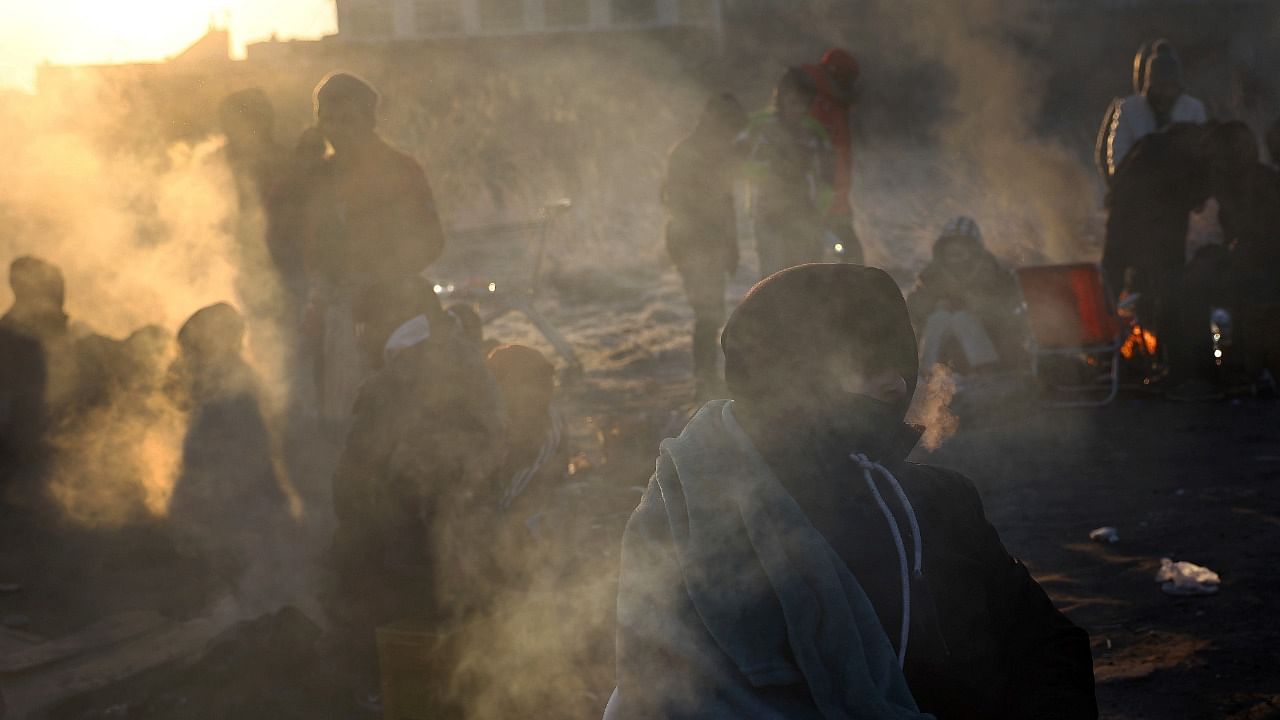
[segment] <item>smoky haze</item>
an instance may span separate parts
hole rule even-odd
[[[277,116],[276,139],[288,148],[310,119],[309,88],[331,69],[358,71],[380,91],[379,129],[384,138],[423,163],[447,227],[464,228],[529,218],[550,202],[569,197],[574,205],[547,253],[552,310],[568,320],[589,367],[584,389],[561,390],[561,401],[576,418],[574,439],[603,469],[597,472],[634,505],[662,432],[637,431],[650,463],[610,461],[586,428],[585,416],[660,416],[669,410],[636,391],[684,341],[678,282],[663,261],[660,190],[668,149],[690,131],[708,94],[732,90],[751,108],[763,107],[785,65],[816,61],[827,45],[846,45],[863,60],[855,146],[854,214],[869,264],[883,266],[906,289],[929,257],[940,228],[955,214],[977,219],[988,247],[1007,265],[1097,259],[1101,193],[1079,133],[1047,132],[1043,114],[1055,81],[1053,11],[1032,0],[986,0],[793,4],[757,1],[726,4],[732,35],[722,56],[705,37],[660,40],[632,32],[615,39],[518,40],[422,50],[348,49],[298,62],[261,65]],[[277,327],[279,283],[265,260],[265,227],[253,208],[241,208],[216,126],[164,122],[184,100],[170,96],[163,105],[133,102],[133,80],[87,81],[71,106],[47,96],[25,102],[22,114],[0,129],[0,258],[37,255],[60,266],[67,281],[67,311],[78,331],[121,340],[148,324],[164,329],[140,384],[56,430],[50,487],[65,522],[105,530],[164,519],[182,467],[189,416],[163,392],[165,370],[178,354],[173,335],[196,310],[222,301],[236,305],[249,322],[244,355],[261,382],[260,402],[290,519],[268,536],[281,545],[242,580],[240,617],[292,602],[318,616],[323,554],[333,522],[327,489],[340,439],[315,433],[288,449],[280,440],[308,369],[299,366],[291,328]],[[515,589],[477,586],[495,594],[494,620],[460,634],[455,688],[470,694],[469,718],[511,715],[518,709],[559,707],[563,716],[587,716],[602,709],[612,685],[613,609],[617,579],[617,536],[626,507],[593,524],[573,514],[582,501],[580,482],[564,492],[568,507],[547,517],[563,552],[516,550],[498,559],[498,576],[531,578]],[[913,417],[927,425],[926,446],[934,450],[961,426],[948,408],[956,386],[940,372],[918,389]],[[1128,69],[1123,58],[1110,72],[1117,95],[1126,92]],[[498,325],[503,340],[537,342],[527,330]],[[730,291],[745,292],[753,251],[744,243],[747,264]],[[1073,115],[1095,124],[1106,99]],[[234,535],[244,520],[228,508],[224,528]],[[609,366],[607,377],[591,377],[593,359]],[[252,84],[223,79],[228,91]]]

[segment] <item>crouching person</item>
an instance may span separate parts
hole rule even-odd
[[[977,222],[960,215],[949,222],[935,243],[931,262],[921,273],[907,301],[912,319],[919,331],[922,371],[927,374],[941,361],[956,369],[979,371],[1013,364],[1020,359],[1022,336],[1016,311],[1021,301],[1014,278],[985,247]],[[950,347],[959,351],[958,357],[948,353]]]
[[[569,448],[563,420],[553,403],[555,388],[555,368],[541,352],[526,346],[509,344],[499,346],[489,353],[485,363],[498,387],[507,419],[507,443],[506,460],[496,480],[497,506],[504,516],[503,524],[519,538],[539,537],[543,518],[552,503],[554,493],[562,485],[567,472]]]
[[[353,307],[360,350],[376,372],[361,388],[354,406],[353,421],[332,483],[333,504],[338,523],[332,548],[333,586],[327,607],[340,637],[340,648],[361,691],[375,688],[375,631],[380,625],[409,619],[444,630],[479,610],[485,601],[480,581],[471,570],[481,564],[476,555],[488,547],[474,536],[481,531],[466,513],[502,459],[502,422],[497,392],[478,351],[442,309],[435,295],[421,278],[409,277],[370,287]]]
[[[904,461],[921,431],[903,423],[917,375],[916,344],[901,294],[887,273],[848,264],[812,264],[781,271],[756,285],[731,316],[722,337],[730,397],[703,405],[678,438],[663,442],[653,478],[625,530],[618,598],[617,688],[606,718],[1097,718],[1088,636],[1059,612],[1020,562],[1010,556],[987,518],[972,482],[955,472]]]

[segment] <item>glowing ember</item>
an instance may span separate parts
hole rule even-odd
[[[1121,356],[1127,360],[1132,359],[1137,354],[1154,355],[1158,346],[1158,341],[1156,335],[1136,324],[1131,333],[1126,339],[1120,350]]]

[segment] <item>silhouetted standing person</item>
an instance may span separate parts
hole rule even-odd
[[[830,143],[823,127],[808,114],[815,90],[807,74],[798,68],[792,68],[785,73],[776,86],[772,108],[751,118],[745,138],[747,149],[746,172],[751,185],[752,218],[762,278],[790,266],[820,261],[824,253],[825,216],[832,199],[832,173]]]
[[[305,288],[301,243],[297,219],[289,216],[289,152],[274,137],[274,111],[266,94],[259,88],[253,87],[233,93],[225,98],[219,106],[219,123],[226,139],[225,156],[235,182],[237,194],[237,234],[242,246],[240,291],[250,302],[282,320],[296,320],[296,308]],[[273,283],[264,283],[262,273],[274,269]],[[256,307],[251,310],[256,314],[261,310]]]
[[[1184,92],[1181,62],[1168,41],[1159,40],[1152,43],[1146,57],[1141,90],[1120,102],[1114,109],[1108,138],[1107,157],[1109,176],[1114,178],[1122,163],[1136,143],[1147,135],[1163,130],[1175,123],[1205,124],[1207,116],[1203,103]]]
[[[1137,314],[1144,327],[1154,331],[1166,348],[1178,345],[1173,333],[1177,325],[1179,293],[1186,263],[1186,241],[1190,214],[1210,197],[1209,173],[1202,146],[1206,132],[1202,125],[1179,123],[1162,132],[1146,135],[1134,146],[1112,180],[1104,246],[1101,263],[1108,286],[1113,295],[1138,294]]]
[[[79,353],[75,336],[64,308],[66,294],[64,277],[59,267],[43,259],[33,256],[22,256],[11,262],[9,278],[15,302],[0,320],[0,329],[36,342],[43,356],[44,372],[43,398],[45,419],[50,432],[75,413],[81,393]]]
[[[697,397],[704,398],[714,395],[720,383],[718,336],[725,319],[725,298],[727,279],[739,266],[739,253],[733,188],[737,161],[734,140],[747,121],[745,112],[734,96],[725,94],[709,100],[692,134],[677,144],[670,153],[662,198],[667,211],[666,248],[681,276],[686,294],[695,314],[692,347]]]
[[[324,418],[338,422],[348,418],[358,385],[366,375],[357,352],[351,310],[352,299],[366,288],[395,278],[423,272],[443,252],[444,236],[427,176],[415,160],[391,147],[375,133],[378,95],[366,82],[352,75],[335,72],[322,81],[315,91],[316,126],[301,137],[299,161],[315,169],[310,183],[306,256],[311,296],[323,328],[321,407]],[[332,155],[324,157],[324,142],[332,148]]]
[[[45,394],[48,373],[44,350],[39,340],[6,324],[0,324],[0,506],[10,503],[25,504],[33,484],[42,473],[38,467],[47,456],[46,430],[50,421]]]

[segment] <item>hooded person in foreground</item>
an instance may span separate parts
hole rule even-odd
[[[903,423],[917,375],[916,344],[903,298],[891,278],[880,270],[845,264],[810,264],[778,272],[755,286],[732,315],[722,337],[731,400],[711,401],[696,414],[678,438],[663,442],[654,474],[624,533],[618,601],[617,688],[606,718],[657,718],[1097,718],[1088,636],[1061,614],[1019,561],[1004,548],[971,481],[952,471],[905,462],[921,431]]]

